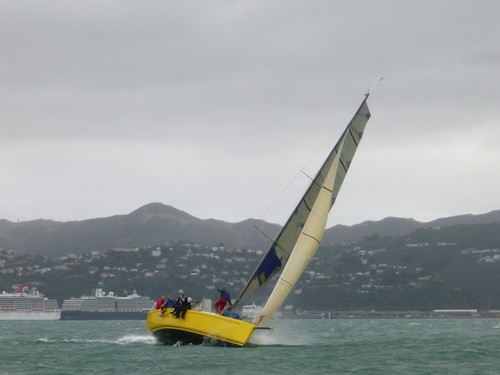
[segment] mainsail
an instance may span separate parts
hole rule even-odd
[[[245,287],[238,298],[235,305],[248,298],[263,284],[283,269],[278,281],[261,313],[254,320],[254,324],[261,326],[267,322],[281,306],[310,262],[320,244],[327,224],[328,214],[336,199],[344,179],[363,134],[366,123],[371,116],[366,102],[369,95],[367,93],[357,111],[310,185],[302,198]]]

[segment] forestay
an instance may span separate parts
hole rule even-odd
[[[368,97],[368,93],[357,111],[310,185],[294,211],[266,254],[237,300],[236,304],[248,298],[263,284],[283,269],[279,279],[261,314],[255,318],[254,323],[259,326],[266,323],[280,307],[299,279],[314,255],[324,234],[329,212],[334,203],[362,136],[370,114],[366,101]]]

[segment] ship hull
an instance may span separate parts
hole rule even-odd
[[[168,313],[161,315],[161,310],[153,310],[148,313],[146,325],[151,334],[155,337],[160,344],[167,345],[171,345],[178,344],[185,345],[189,344],[198,345],[206,343],[212,345],[241,347],[247,344],[255,328],[253,324],[241,320],[225,317],[217,314],[193,310],[187,310],[184,319],[175,318],[172,314]]]
[[[56,320],[60,320],[61,312],[0,312],[0,320],[18,321],[22,320],[43,321]]]

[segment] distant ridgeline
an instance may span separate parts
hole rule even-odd
[[[173,242],[186,241],[211,246],[223,244],[227,247],[234,247],[260,249],[267,248],[269,244],[268,238],[273,238],[279,231],[281,226],[260,220],[249,219],[238,223],[229,223],[213,219],[202,220],[170,206],[159,203],[150,203],[126,215],[116,215],[111,217],[69,222],[57,222],[49,220],[39,220],[15,223],[0,219],[0,248],[11,249],[19,253],[58,256],[73,254],[83,254],[92,250],[102,251],[115,248],[123,248],[144,247]],[[327,230],[322,241],[322,245],[359,241],[374,235],[396,237],[404,236],[422,228],[439,228],[462,224],[466,225],[496,223],[500,223],[500,209],[486,214],[457,216],[435,220],[427,223],[422,223],[412,219],[394,218],[387,218],[380,221],[367,221],[351,226],[337,225]]]
[[[212,220],[200,220],[167,206],[153,204],[121,217],[66,223],[43,221],[19,223],[0,221],[0,290],[10,290],[13,284],[24,283],[43,291],[49,298],[65,299],[86,294],[97,286],[123,296],[135,289],[139,294],[153,298],[166,294],[176,295],[181,288],[197,299],[216,297],[216,288],[225,287],[235,294],[241,290],[243,283],[254,270],[269,243],[254,241],[254,246],[235,246],[230,242],[243,238],[243,232],[254,230],[253,225],[269,225],[262,231],[272,236],[279,226],[250,220],[235,224]],[[489,214],[458,216],[423,224],[413,220],[389,218],[378,222],[366,222],[350,227],[337,226],[329,230],[317,255],[287,301],[285,308],[290,313],[312,309],[322,311],[367,309],[384,310],[485,309],[500,309],[500,229],[499,210]],[[182,226],[180,217],[184,219],[183,233],[198,232],[199,240],[160,238],[158,226],[167,234]],[[99,243],[115,242],[119,244],[99,250]],[[203,232],[214,231],[204,244]],[[55,251],[47,251],[49,244],[59,244]],[[139,243],[147,238],[147,233],[152,234],[148,244]],[[16,244],[26,243],[28,247],[21,251]],[[195,229],[189,229],[189,217],[195,224]],[[258,294],[253,302],[262,302]],[[110,240],[119,237],[118,232],[123,235],[121,240]],[[83,242],[72,244],[81,237]],[[52,255],[44,258],[38,254]],[[343,238],[334,242],[333,237]],[[37,241],[44,246],[36,247]],[[231,241],[225,242],[226,235]]]

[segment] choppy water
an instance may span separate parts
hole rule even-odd
[[[148,333],[143,321],[102,321],[0,322],[0,374],[212,374],[354,374],[500,374],[500,319],[446,319],[416,320],[404,319],[368,320],[284,320],[272,322],[276,327],[275,331],[258,331],[255,335],[250,346],[243,348],[227,348],[203,346],[159,346]]]

